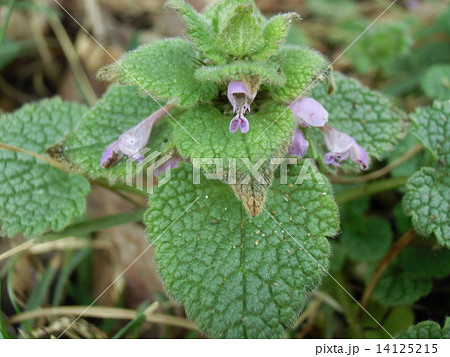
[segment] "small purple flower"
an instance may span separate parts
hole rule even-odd
[[[168,169],[178,168],[182,160],[183,159],[179,156],[175,156],[173,157],[160,166],[154,171],[154,175],[157,177],[158,177],[164,172]]]
[[[140,152],[147,144],[149,140],[153,126],[175,106],[175,103],[169,102],[163,107],[152,114],[134,127],[123,133],[119,136],[118,140],[110,144],[106,149],[102,156],[100,164],[103,168],[108,168],[119,162],[121,158],[125,155],[132,158],[138,162],[142,162],[143,158]]]
[[[139,153],[147,144],[149,140],[154,123],[155,119],[151,116],[144,120],[136,126],[120,135],[118,141],[118,146],[121,152],[128,156],[133,158],[139,162],[143,159]]]
[[[302,159],[306,153],[309,147],[309,143],[305,138],[302,131],[300,129],[296,129],[294,136],[293,142],[288,152],[289,155],[295,155]]]
[[[233,112],[238,114],[231,120],[230,124],[229,129],[231,133],[235,133],[239,128],[242,133],[247,133],[249,129],[249,124],[248,120],[244,116],[247,111],[250,112],[251,110],[250,105],[254,100],[256,96],[256,92],[251,92],[245,83],[241,81],[233,81],[228,85],[228,89],[227,94],[229,100],[233,107]]]
[[[302,98],[304,99],[297,100],[291,104],[290,108],[293,113],[296,120],[297,125],[304,127],[323,127],[328,121],[328,112],[320,103],[315,100],[311,98]]]
[[[359,165],[362,170],[367,170],[369,166],[369,158],[366,152],[362,147],[358,145],[354,138],[328,125],[325,125],[322,130],[324,134],[326,146],[330,151],[324,157],[324,161],[326,164],[330,164],[339,168],[341,162],[345,160],[350,156],[351,159]]]

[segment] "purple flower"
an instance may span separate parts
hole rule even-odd
[[[231,121],[230,124],[229,129],[231,133],[235,133],[239,128],[242,133],[247,133],[249,129],[249,124],[248,120],[244,116],[246,112],[251,110],[250,106],[256,96],[256,91],[252,93],[245,83],[241,81],[233,81],[228,85],[228,89],[227,94],[229,100],[233,107],[233,112],[237,114]]]
[[[289,155],[295,155],[302,159],[306,153],[309,147],[309,143],[305,138],[302,131],[300,129],[296,129],[294,136],[293,142],[288,152]]]
[[[320,103],[315,100],[311,98],[303,98],[292,103],[289,107],[293,113],[296,120],[297,125],[304,127],[323,127],[328,121],[328,112]]]
[[[369,166],[369,158],[366,152],[362,147],[358,145],[354,138],[328,125],[325,125],[322,130],[324,134],[326,146],[330,151],[324,157],[324,163],[339,167],[342,161],[346,160],[349,156],[354,162],[358,163],[362,170],[367,170]]]
[[[121,152],[126,155],[135,159],[139,162],[142,161],[142,157],[139,153],[147,144],[149,140],[152,129],[155,121],[151,115],[136,126],[120,135],[118,141],[118,146]]]
[[[125,155],[132,158],[140,163],[144,159],[140,152],[147,144],[149,140],[153,126],[172,109],[176,104],[169,102],[168,104],[152,114],[134,127],[123,133],[119,136],[118,140],[110,144],[106,149],[102,156],[100,164],[103,168],[108,168],[119,162],[121,158]]]

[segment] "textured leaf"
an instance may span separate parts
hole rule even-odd
[[[67,161],[73,166],[89,174],[92,178],[106,177],[111,181],[126,177],[126,164],[125,159],[107,170],[100,166],[100,159],[107,146],[116,140],[125,131],[133,127],[161,107],[149,96],[143,97],[138,95],[136,87],[116,85],[112,85],[104,96],[91,111],[84,116],[76,130],[72,132],[59,144],[51,150],[52,155],[60,160]],[[155,151],[167,152],[173,144],[171,136],[172,126],[171,119],[163,119],[152,131],[148,147]]]
[[[407,329],[396,336],[397,339],[450,339],[450,318],[447,318],[444,326],[442,330],[438,323],[431,321],[423,321],[415,325],[408,327]]]
[[[280,51],[280,46],[284,44],[288,35],[289,30],[291,22],[295,20],[300,20],[301,18],[298,14],[294,13],[284,13],[286,14],[277,15],[270,18],[265,25],[263,31],[263,35],[265,42],[265,46],[254,54],[252,56],[253,59],[263,60],[267,59],[276,54]]]
[[[223,32],[228,25],[231,18],[235,16],[236,8],[244,6],[251,7],[253,12],[254,17],[258,25],[262,25],[265,20],[264,16],[263,16],[253,0],[220,0],[210,5],[204,10],[203,15],[211,20],[212,25],[215,32],[219,34]]]
[[[421,86],[423,90],[428,97],[432,99],[443,100],[450,100],[450,64],[439,64],[430,67],[424,74],[421,80]]]
[[[279,67],[272,63],[261,62],[234,61],[236,62],[221,66],[203,66],[198,68],[195,73],[195,78],[200,81],[212,81],[217,83],[226,84],[232,81],[240,81],[245,77],[254,76],[260,79],[261,83],[274,85],[275,86],[280,86],[284,85],[286,81],[284,75],[279,72]]]
[[[236,184],[232,184],[238,197],[242,199],[247,209],[255,214],[259,213],[260,207],[255,207],[252,197],[259,197],[259,201],[264,203],[265,194],[273,179],[273,172],[277,166],[269,164],[272,158],[285,157],[289,146],[291,144],[294,127],[294,120],[290,111],[283,106],[272,104],[265,104],[258,111],[254,107],[251,114],[247,116],[251,127],[247,134],[229,133],[229,122],[233,118],[233,114],[224,115],[216,108],[204,105],[187,111],[178,117],[180,124],[198,140],[200,144],[194,143],[180,127],[175,128],[177,147],[181,156],[192,159],[213,158],[223,159],[224,179],[228,180],[229,158],[236,160]],[[257,170],[265,179],[265,184],[260,184],[253,175],[250,176],[251,180],[248,184],[239,185],[251,172],[243,160],[248,159],[251,165],[256,165],[262,160],[261,165]],[[216,170],[215,166],[204,166],[205,170]],[[266,130],[276,119],[278,120],[267,130]]]
[[[359,145],[363,147],[369,154],[376,157],[380,157],[386,151],[391,150],[402,136],[404,131],[405,124],[402,112],[394,108],[388,99],[379,93],[364,87],[356,80],[339,73],[334,73],[336,89],[331,95],[328,95],[328,89],[326,85],[322,84],[316,87],[310,95],[317,100],[326,108],[329,113],[329,124],[355,138]]]
[[[312,85],[314,80],[324,72],[328,66],[328,61],[318,52],[311,49],[295,46],[286,46],[276,55],[272,57],[270,61],[277,64],[281,69],[286,78],[286,85],[279,87],[269,86],[270,93],[274,99],[284,102],[289,103],[301,96],[303,96],[309,92],[317,82]]]
[[[389,306],[408,305],[413,303],[423,297],[429,294],[432,288],[432,282],[430,279],[424,278],[417,279],[409,275],[402,272],[398,272],[388,268],[386,272],[379,281],[373,293],[373,299],[384,305]]]
[[[428,236],[434,233],[439,243],[450,248],[450,230],[449,217],[450,207],[448,199],[450,195],[450,174],[449,170],[443,171],[437,171],[432,168],[423,168],[409,179],[406,186],[407,191],[403,198],[403,207],[407,215],[411,216],[413,225],[417,229],[419,233]]]
[[[150,203],[150,207],[145,216],[149,238],[151,242],[160,237],[155,243],[158,268],[168,291],[180,304],[184,304],[189,317],[195,321],[200,329],[212,337],[221,338],[278,338],[283,336],[285,328],[292,325],[305,301],[307,293],[316,287],[324,273],[317,263],[328,268],[329,245],[326,237],[335,235],[338,228],[337,207],[332,199],[328,185],[317,185],[316,181],[308,180],[299,186],[274,184],[268,195],[267,209],[282,225],[314,258],[307,254],[266,212],[255,218],[249,217],[228,186],[216,181],[203,179],[202,185],[192,185],[191,166],[183,164],[181,169],[172,171],[172,180],[155,193]],[[200,198],[178,220],[174,221],[198,196]],[[289,182],[293,182],[298,171],[293,170]]]
[[[423,145],[433,156],[443,166],[450,162],[450,142],[448,139],[450,136],[450,122],[448,119],[450,116],[450,101],[443,102],[435,101],[431,107],[419,108],[410,116],[416,126],[414,133],[417,138]]]
[[[100,78],[117,77],[120,83],[139,87],[138,88],[144,95],[149,93],[157,99],[166,100],[178,98],[180,106],[192,106],[199,102],[206,102],[216,97],[218,93],[217,86],[213,83],[197,81],[194,77],[194,73],[197,67],[195,63],[196,53],[192,44],[179,38],[174,39],[164,40],[152,42],[124,55],[120,62],[122,66],[114,65],[99,73]]]
[[[450,101],[445,102],[434,102],[432,107],[417,109],[415,113],[411,115],[416,127],[414,133],[424,146],[433,156],[437,161],[434,168],[424,167],[410,178],[406,186],[407,191],[403,199],[403,206],[406,214],[412,217],[413,226],[421,234],[428,236],[434,233],[440,244],[450,247],[450,228],[449,217],[450,207],[448,199],[450,192],[450,170],[447,165],[450,160],[450,123],[448,119],[450,112]]]
[[[238,6],[235,10],[235,15],[229,20],[228,24],[220,34],[219,38],[219,42],[224,52],[239,59],[241,59],[261,49],[265,43],[262,33],[262,29],[258,24],[253,14],[253,8],[250,6]]]
[[[191,6],[184,1],[180,0],[170,0],[167,4],[177,10],[181,15],[183,20],[186,24],[187,28],[186,33],[193,42],[196,48],[215,63],[225,63],[226,57],[222,55],[220,50],[216,44],[217,42],[215,36],[218,34],[214,32],[210,20],[200,14]]]
[[[89,182],[80,175],[66,173],[54,167],[43,161],[29,155],[0,149],[0,225],[2,230],[6,235],[11,236],[23,231],[26,237],[34,237],[43,233],[48,227],[57,232],[66,226],[76,217],[84,213],[86,206],[86,197],[90,190]],[[69,131],[73,129],[87,108],[77,104],[63,102],[60,98],[45,100],[38,103],[26,105],[14,113],[5,115],[0,118],[0,142],[25,149],[41,155],[45,153],[46,148],[58,141]]]

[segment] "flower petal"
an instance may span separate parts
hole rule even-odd
[[[291,104],[290,108],[293,113],[295,118],[298,125],[305,127],[323,127],[328,121],[328,113],[326,109],[317,101],[311,98],[302,98],[304,99],[297,100]]]
[[[355,143],[350,151],[350,158],[359,165],[362,170],[367,170],[369,166],[369,157],[367,153],[362,147]]]
[[[297,129],[294,134],[294,137],[293,142],[289,150],[289,155],[295,155],[302,159],[306,153],[309,147],[309,143],[305,138],[302,131],[299,129]]]

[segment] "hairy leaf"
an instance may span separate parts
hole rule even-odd
[[[194,73],[198,66],[195,62],[196,53],[192,44],[179,38],[156,41],[140,47],[134,51],[126,53],[120,61],[120,65],[115,64],[100,72],[99,77],[110,78],[117,77],[120,83],[135,86],[144,94],[149,94],[157,99],[166,100],[178,98],[180,106],[192,106],[200,102],[205,102],[217,96],[218,90],[214,83],[197,81],[194,77]]]
[[[269,60],[276,64],[281,68],[282,72],[286,78],[286,84],[281,87],[269,86],[269,90],[273,98],[282,102],[289,103],[301,96],[305,96],[317,83],[316,78],[323,75],[328,66],[328,61],[318,52],[305,47],[293,46],[287,46]]]
[[[431,107],[419,108],[410,116],[415,125],[415,129],[413,132],[417,138],[439,163],[444,167],[450,162],[450,142],[448,139],[450,136],[450,122],[448,119],[450,116],[450,100],[443,102],[435,101]]]
[[[323,84],[316,87],[311,94],[312,97],[320,102],[326,108],[329,113],[329,125],[330,125],[353,137],[371,156],[381,157],[384,152],[391,150],[403,135],[405,125],[404,118],[404,114],[395,108],[389,100],[381,94],[364,87],[356,80],[339,73],[334,73],[336,90],[329,96],[327,86]]]
[[[0,228],[7,236],[13,236],[22,231],[26,237],[34,237],[44,233],[46,229],[50,228],[55,231],[61,230],[70,223],[76,217],[84,213],[86,206],[86,197],[90,190],[89,182],[80,175],[67,173],[56,168],[42,160],[27,154],[7,151],[0,148]],[[59,97],[35,103],[26,105],[14,113],[5,115],[0,118],[0,142],[25,149],[44,156],[46,148],[60,140],[66,133],[73,129],[87,108],[78,104],[63,102]]]
[[[279,165],[271,163],[271,158],[281,158],[285,157],[292,138],[294,127],[294,120],[290,111],[286,107],[274,104],[267,104],[260,107],[259,111],[253,110],[252,114],[247,116],[251,127],[247,134],[229,133],[229,123],[234,115],[230,111],[228,115],[222,114],[219,110],[211,106],[204,105],[187,111],[178,118],[181,125],[198,140],[199,144],[191,140],[181,126],[175,128],[177,147],[182,156],[193,160],[200,159],[219,159],[224,173],[221,179],[232,184],[237,196],[242,199],[247,209],[255,215],[261,211],[260,207],[255,206],[252,197],[259,197],[258,200],[264,203],[267,189],[272,182],[274,169]],[[203,165],[204,169],[215,172],[218,167],[209,161],[209,165]],[[257,173],[261,175],[261,180],[250,173],[254,166]],[[231,167],[236,166],[236,176],[229,173]],[[246,181],[247,177],[251,181]]]
[[[240,6],[235,9],[235,15],[229,20],[228,24],[220,34],[219,39],[220,46],[222,47],[224,52],[239,59],[241,59],[259,50],[264,46],[265,42],[263,37],[261,28],[253,15],[253,10],[252,6]]]
[[[276,64],[264,62],[234,61],[236,62],[221,66],[202,66],[197,69],[195,73],[195,78],[200,81],[212,81],[217,83],[226,84],[232,81],[240,81],[246,77],[257,77],[262,84],[270,84],[276,86],[282,86],[285,84],[286,80],[283,74],[279,72],[279,68]]]
[[[400,333],[395,337],[398,339],[450,339],[450,318],[447,317],[443,328],[440,327],[439,324],[433,321],[423,321],[415,325],[409,327],[404,331]]]
[[[305,301],[307,293],[316,287],[324,273],[321,267],[327,268],[330,251],[326,237],[335,235],[338,228],[337,207],[333,200],[328,184],[318,185],[314,180],[307,180],[301,185],[293,185],[298,169],[292,169],[288,185],[275,184],[268,194],[267,211],[252,219],[244,210],[228,186],[214,180],[204,180],[200,186],[192,184],[191,165],[183,164],[181,168],[173,171],[172,179],[153,196],[145,218],[150,242],[156,241],[156,258],[159,270],[168,291],[180,304],[184,304],[189,317],[195,321],[202,331],[215,338],[278,338],[283,336],[285,328],[292,325]],[[184,213],[187,207],[198,198],[196,202]],[[271,215],[283,226],[278,225]]]
[[[450,175],[449,170],[443,171],[437,171],[432,168],[423,168],[408,180],[406,187],[407,191],[403,199],[403,206],[406,214],[411,216],[413,225],[421,234],[428,236],[434,233],[439,243],[450,248],[450,230],[449,217],[450,207],[448,199],[450,192]]]
[[[179,11],[183,20],[186,24],[187,28],[186,33],[193,42],[196,48],[215,63],[225,63],[226,57],[221,54],[221,49],[217,46],[217,42],[215,36],[218,35],[214,31],[210,20],[198,13],[197,13],[195,9],[184,1],[180,0],[170,0],[167,4]]]
[[[433,103],[432,107],[418,109],[410,116],[416,125],[415,132],[416,136],[437,161],[433,168],[429,167],[422,168],[409,179],[406,187],[407,191],[403,199],[403,207],[407,215],[411,216],[414,228],[420,233],[427,236],[434,234],[440,244],[450,247],[450,229],[449,216],[450,206],[448,200],[450,193],[450,170],[447,165],[450,160],[450,123],[448,119],[450,112],[450,101]]]
[[[302,18],[296,13],[286,13],[271,17],[267,22],[264,27],[263,32],[263,36],[265,41],[265,45],[263,48],[252,55],[253,59],[261,60],[265,60],[276,54],[280,51],[280,47],[284,44],[288,35],[289,30],[291,22],[295,20],[299,20]]]

